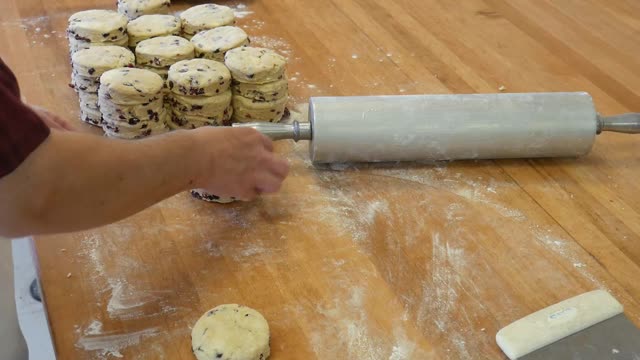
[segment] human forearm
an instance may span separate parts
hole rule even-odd
[[[137,141],[119,141],[83,134],[53,131],[49,138],[28,157],[26,161],[11,174],[0,180],[0,234],[17,235],[60,232],[84,229],[109,223],[127,217],[165,198],[194,186],[202,170],[202,162],[206,161],[197,147],[196,134],[184,131],[172,133],[164,136]]]

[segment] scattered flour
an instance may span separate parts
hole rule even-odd
[[[86,351],[94,352],[97,359],[106,359],[110,357],[123,358],[121,351],[131,346],[139,344],[143,340],[150,337],[157,336],[160,332],[159,328],[150,328],[131,333],[121,334],[110,334],[106,333],[98,335],[99,334],[89,334],[87,333],[77,341],[76,346],[77,347]]]

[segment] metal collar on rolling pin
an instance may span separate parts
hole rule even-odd
[[[598,114],[598,128],[597,133],[599,134],[603,131],[608,131],[624,133],[635,134],[640,133],[640,113],[629,113],[625,114],[604,117]]]
[[[237,123],[233,124],[233,127],[250,127],[260,132],[272,140],[283,140],[290,139],[295,141],[304,140],[311,140],[312,138],[311,123],[299,123],[298,121],[294,121],[290,124],[284,124],[264,122],[242,123]]]
[[[606,131],[636,134],[640,132],[640,113],[633,113],[604,117],[597,113],[591,96],[585,92],[565,93],[508,93],[486,94],[321,97],[312,97],[309,102],[309,123],[276,124],[270,123],[253,123],[233,124],[242,127],[251,127],[274,139],[310,140],[310,159],[315,163],[350,162],[427,161],[480,159],[562,157],[576,157],[585,155],[591,150],[597,134]]]

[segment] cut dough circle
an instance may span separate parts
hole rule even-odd
[[[249,45],[249,38],[245,31],[240,28],[232,26],[222,26],[211,30],[203,31],[193,36],[191,40],[195,48],[195,56],[198,58],[204,58],[224,62],[224,57],[226,52],[234,48]]]
[[[288,95],[273,101],[258,101],[240,96],[233,96],[232,101],[232,105],[234,110],[232,120],[235,122],[239,122],[244,123],[257,121],[272,122],[277,122],[281,120],[284,115],[286,104],[288,100]]]
[[[125,16],[115,11],[107,10],[86,10],[71,15],[69,19],[68,31],[68,37],[76,40],[88,42],[105,42],[109,41],[113,42],[122,38],[126,35],[126,28],[128,20]]]
[[[153,14],[169,14],[170,0],[117,0],[117,11],[132,20],[144,15]]]
[[[178,35],[180,34],[180,21],[177,17],[170,15],[155,14],[153,15],[143,15],[134,20],[130,21],[127,26],[127,30],[129,38],[128,46],[134,48],[142,41],[148,39],[161,36]]]
[[[272,50],[264,48],[254,47],[240,47],[228,51],[225,56],[225,64],[230,70],[234,80],[239,82],[261,84],[272,82],[283,79],[286,67],[286,59]]]
[[[181,13],[180,17],[182,25],[182,32],[190,37],[191,37],[201,31],[211,29],[222,26],[234,24],[235,18],[234,10],[226,6],[211,4],[202,4],[190,8]]]
[[[168,85],[170,90],[177,94],[193,96],[212,96],[221,94],[229,89],[231,82],[231,74],[224,64],[212,60],[204,59],[193,59],[177,62],[171,66],[168,73]]]
[[[283,79],[264,84],[255,84],[243,83],[235,81],[232,86],[233,94],[258,101],[274,101],[288,95],[288,82],[286,76]]]
[[[74,74],[80,76],[98,78],[105,72],[114,68],[127,67],[133,67],[135,63],[135,56],[131,51],[123,47],[117,46],[99,46],[97,47],[92,47],[75,52],[72,56],[72,66]]]
[[[194,48],[190,41],[181,37],[171,35],[152,38],[142,41],[135,47],[136,61],[137,65],[144,65],[154,67],[168,67],[181,60],[190,59],[194,58]]]
[[[270,354],[270,335],[268,323],[260,313],[251,308],[235,304],[226,304],[218,306],[207,312],[196,322],[192,330],[192,350],[198,360],[266,360]]]
[[[104,100],[121,105],[133,105],[149,103],[158,98],[163,88],[164,81],[160,76],[148,70],[133,68],[120,68],[106,71],[100,78],[99,96],[100,100]]]

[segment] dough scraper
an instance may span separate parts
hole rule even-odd
[[[353,96],[349,97],[311,97],[309,104],[309,122],[288,124],[266,123],[238,123],[233,126],[251,127],[274,139],[309,140],[310,159],[315,163],[347,162],[426,161],[469,159],[528,158],[547,157],[575,157],[587,154],[591,149],[597,134],[606,131],[629,133],[640,133],[640,112],[604,117],[597,114],[591,96],[583,91],[560,93],[515,93],[448,95]]]
[[[510,359],[535,360],[596,360],[619,359],[631,360],[640,359],[640,331],[624,315],[622,305],[612,296],[604,290],[595,290],[569,299],[543,309],[514,322],[498,331],[496,338],[497,344]]]

